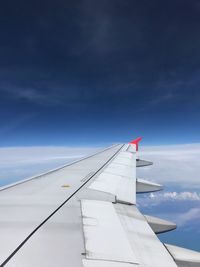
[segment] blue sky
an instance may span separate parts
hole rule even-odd
[[[199,69],[200,55],[199,51],[200,41],[199,33],[200,21],[200,8],[199,1],[173,0],[162,2],[158,0],[126,1],[109,1],[79,0],[74,3],[62,0],[18,1],[12,1],[2,3],[0,13],[1,20],[0,27],[1,36],[0,49],[0,146],[61,145],[106,145],[114,142],[125,141],[139,135],[145,136],[144,144],[170,144],[200,142],[199,135],[200,127],[199,120],[200,110]]]

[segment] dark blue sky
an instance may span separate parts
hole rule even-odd
[[[113,142],[126,141],[139,135],[145,136],[144,144],[185,143],[200,142],[200,75],[200,0],[171,0],[167,1],[153,0],[122,0],[98,1],[94,0],[73,1],[59,0],[21,1],[9,0],[1,3],[0,16],[0,146],[43,145],[105,145]]]

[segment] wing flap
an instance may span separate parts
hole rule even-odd
[[[123,229],[112,203],[102,201],[82,200],[81,203],[83,219],[83,227],[85,239],[86,254],[86,258],[88,259],[119,262],[128,263],[138,263],[138,261],[132,250],[126,235]]]
[[[177,267],[173,259],[166,249],[164,245],[160,241],[151,228],[147,222],[145,218],[139,211],[135,205],[131,206],[130,205],[116,204],[115,207],[117,213],[120,219],[122,226],[125,231],[131,246],[131,247],[139,262],[139,266],[158,267],[162,266],[163,267]]]

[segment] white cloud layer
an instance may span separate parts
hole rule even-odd
[[[169,205],[173,204],[170,202],[176,202],[176,205],[179,205],[190,202],[193,202],[194,205],[200,205],[200,193],[198,192],[194,192],[186,191],[178,192],[175,191],[171,192],[151,193],[150,194],[142,196],[143,197],[139,196],[137,199],[137,202],[139,207],[147,207],[145,208],[151,207],[149,208],[162,205],[164,203]]]
[[[8,148],[0,148],[0,162],[1,166],[4,166],[12,164],[17,164],[36,163],[44,161],[51,161],[59,159],[70,159],[83,157],[85,155],[91,153],[96,149],[94,148],[88,148],[84,147],[80,148],[76,147],[72,148],[68,147],[10,147]]]
[[[8,148],[0,148],[0,186],[1,186],[38,174],[60,166],[82,157],[88,154],[90,154],[99,149],[98,148],[74,147],[75,148],[65,147],[12,147]]]
[[[140,153],[140,157],[154,162],[153,166],[142,168],[138,168],[137,173],[138,177],[151,180],[165,184],[176,184],[183,188],[195,188],[200,189],[200,144],[189,144],[187,145],[159,146],[149,147],[143,147]]]
[[[200,192],[200,144],[192,144],[188,145],[161,146],[147,147],[142,147],[142,149],[139,153],[141,158],[152,160],[155,164],[153,166],[137,169],[137,177],[162,183],[167,189],[167,185],[171,184],[183,189],[183,194],[177,193],[176,198],[182,198],[186,197],[186,192],[193,188],[197,193]],[[24,147],[12,147],[10,148],[0,148],[0,182],[6,183],[39,173],[54,168],[91,153],[92,153],[99,148],[83,147]],[[163,198],[172,198],[174,197],[173,193],[164,193]],[[197,196],[192,193],[191,197],[195,198]],[[189,192],[187,194],[189,198]]]

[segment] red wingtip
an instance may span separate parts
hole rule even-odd
[[[142,137],[138,137],[137,139],[133,140],[130,142],[128,143],[133,144],[137,145],[136,146],[136,151],[138,151],[138,145],[139,143],[142,139]]]

